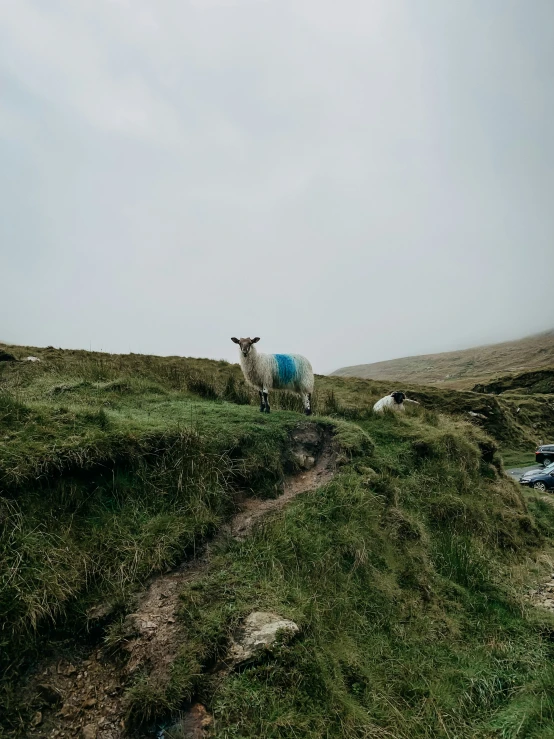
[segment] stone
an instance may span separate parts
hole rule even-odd
[[[33,717],[32,721],[31,719],[31,724],[34,728],[35,727],[39,726],[42,722],[43,717],[41,711],[37,711]]]
[[[97,699],[91,697],[87,699],[83,702],[82,707],[88,709],[94,707],[97,703]]]
[[[302,469],[311,469],[315,464],[315,458],[302,452],[293,452],[292,455],[298,465]]]
[[[111,603],[102,603],[90,608],[87,612],[87,616],[89,620],[96,621],[101,621],[109,618],[113,614],[114,610],[114,605]]]
[[[196,702],[176,725],[172,727],[176,736],[182,736],[188,739],[204,739],[208,734],[213,722],[213,718],[202,704]]]
[[[97,726],[93,724],[88,724],[83,727],[81,731],[81,739],[96,739],[97,735]]]
[[[240,664],[251,660],[275,644],[280,633],[290,638],[299,631],[299,627],[292,621],[270,612],[253,612],[246,619],[231,645],[228,658],[235,664]]]
[[[78,711],[77,707],[69,703],[65,703],[60,710],[57,715],[62,717],[69,718],[73,717]]]

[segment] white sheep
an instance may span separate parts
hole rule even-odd
[[[405,408],[404,403],[420,404],[416,401],[407,399],[405,393],[399,391],[395,391],[390,394],[382,398],[375,403],[373,407],[373,411],[381,414],[388,410],[395,412],[405,412]]]
[[[314,374],[310,363],[304,356],[293,354],[270,354],[258,353],[254,345],[259,341],[259,337],[238,339],[232,336],[232,341],[240,346],[240,363],[246,382],[258,390],[260,398],[260,411],[270,413],[270,407],[268,399],[269,390],[274,389],[290,391],[301,396],[306,415],[311,415],[311,397],[314,385]]]

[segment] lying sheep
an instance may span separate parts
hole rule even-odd
[[[270,407],[268,399],[269,389],[287,390],[299,395],[302,399],[306,415],[311,415],[311,397],[314,385],[314,376],[310,362],[304,356],[293,354],[268,354],[258,353],[254,345],[260,338],[240,338],[232,337],[232,341],[240,346],[240,363],[246,382],[258,390],[260,398],[260,411],[270,413]]]
[[[399,391],[395,391],[388,395],[382,398],[375,403],[372,410],[377,413],[384,413],[387,409],[396,412],[405,412],[405,408],[404,403],[420,404],[416,401],[408,399],[407,398],[404,392]]]

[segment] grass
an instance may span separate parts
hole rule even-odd
[[[536,458],[534,452],[530,451],[513,450],[509,449],[504,449],[502,452],[502,456],[504,464],[507,469],[522,467],[531,466],[536,464]]]
[[[331,429],[340,452],[341,471],[330,484],[300,498],[243,542],[220,545],[207,572],[183,592],[181,618],[186,633],[168,685],[162,690],[141,673],[126,697],[134,721],[165,720],[192,699],[203,700],[215,716],[217,737],[448,737],[547,737],[554,717],[552,662],[554,619],[526,609],[514,573],[536,558],[554,534],[554,509],[533,495],[524,501],[518,488],[503,475],[499,449],[511,461],[535,431],[500,398],[421,387],[418,396],[426,408],[404,416],[375,416],[370,409],[385,386],[353,378],[317,378],[314,421]],[[90,354],[86,352],[7,348],[15,354],[40,356],[42,363],[0,363],[0,736],[25,736],[22,721],[29,717],[20,682],[38,657],[64,638],[77,647],[88,639],[90,607],[106,603],[113,626],[104,636],[117,642],[117,629],[144,579],[189,557],[234,510],[237,495],[246,491],[271,497],[290,464],[290,434],[301,419],[297,400],[275,394],[271,415],[261,415],[236,366],[207,360]],[[273,610],[299,623],[300,637],[245,669],[216,682],[209,668],[224,654],[230,635],[247,613],[261,609]],[[467,423],[468,404],[477,403],[491,418],[488,424]]]
[[[220,550],[209,573],[183,591],[181,616],[187,636],[184,648],[207,666],[224,654],[227,641],[243,617],[253,610],[272,610],[301,626],[301,637],[217,683],[206,673],[187,674],[187,689],[206,702],[215,715],[217,737],[399,737],[548,737],[554,718],[552,645],[547,636],[554,624],[550,616],[526,618],[515,589],[510,587],[508,573],[523,553],[538,545],[541,535],[514,486],[496,475],[483,476],[481,449],[441,418],[428,440],[440,467],[428,457],[413,458],[412,470],[393,466],[412,444],[405,434],[418,438],[420,423],[392,418],[362,424],[373,437],[387,438],[387,445],[378,442],[370,463],[375,474],[368,483],[362,460],[342,472],[331,484],[297,500],[276,520],[266,522],[248,541]],[[552,521],[540,523],[545,534],[552,535]]]

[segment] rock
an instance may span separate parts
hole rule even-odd
[[[300,452],[296,452],[292,454],[292,455],[295,461],[301,469],[302,467],[303,469],[306,455]]]
[[[33,356],[29,356],[25,358],[25,361],[35,362],[39,362],[42,361],[38,358]]]
[[[93,724],[89,724],[84,726],[81,731],[81,739],[96,739],[97,735],[97,726]]]
[[[175,736],[181,736],[187,739],[204,739],[206,736],[213,722],[213,718],[202,704],[196,703],[191,708],[187,714],[172,728],[175,732]]]
[[[90,608],[87,612],[87,619],[94,621],[101,621],[108,618],[113,614],[114,610],[114,605],[110,603],[103,603]]]
[[[97,700],[94,698],[87,698],[82,704],[83,708],[88,709],[93,707],[97,704]]]
[[[66,718],[73,718],[77,714],[79,709],[75,706],[69,703],[65,703],[60,710],[57,715]]]
[[[34,728],[35,727],[39,726],[42,722],[42,713],[41,711],[37,711],[33,717],[32,721],[31,719],[31,724]]]
[[[293,456],[298,465],[301,469],[305,469],[307,470],[312,468],[315,464],[315,459],[313,456],[307,455],[301,452],[294,452],[292,456]]]
[[[229,655],[230,660],[235,664],[240,664],[251,660],[270,647],[277,641],[277,636],[280,632],[286,634],[289,638],[299,632],[299,627],[293,621],[285,619],[276,614],[268,612],[253,612],[246,619],[240,631],[231,644]]]

